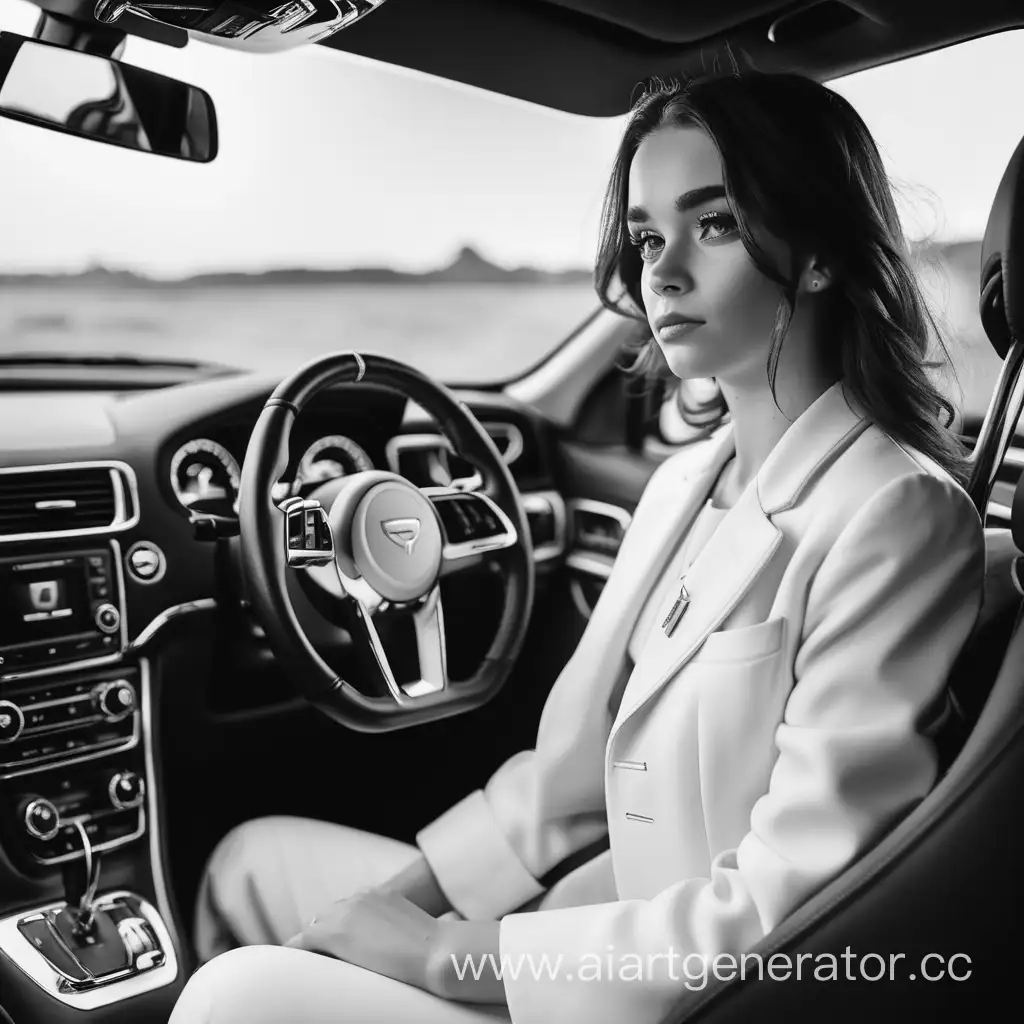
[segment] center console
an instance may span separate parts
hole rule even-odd
[[[39,1019],[62,1020],[52,1001],[83,1011],[103,1007],[182,981],[161,862],[154,788],[149,665],[145,659],[132,660],[128,651],[121,549],[116,539],[90,537],[90,543],[0,556],[0,877],[4,876],[0,901],[0,952],[21,971],[16,981],[32,990],[26,996],[45,1009]],[[0,973],[5,989],[13,979]]]

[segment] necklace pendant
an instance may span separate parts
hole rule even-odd
[[[662,624],[662,626],[667,636],[671,636],[690,601],[690,596],[685,586],[681,583],[678,595]]]

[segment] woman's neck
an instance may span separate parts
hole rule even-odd
[[[736,387],[725,381],[718,381],[730,411],[735,445],[735,454],[726,467],[718,484],[716,503],[729,508],[757,474],[770,453],[794,421],[836,381],[823,374],[793,375],[783,381],[781,372],[776,381],[777,407],[766,379],[763,387]]]

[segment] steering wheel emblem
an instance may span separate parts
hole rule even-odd
[[[381,527],[385,535],[396,545],[404,548],[406,554],[411,554],[420,534],[421,521],[416,518],[399,518],[386,520],[381,522]]]

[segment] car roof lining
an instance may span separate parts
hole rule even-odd
[[[660,0],[387,0],[374,13],[318,44],[571,113],[602,117],[626,114],[644,82],[653,77],[672,78],[732,67],[732,62],[766,71],[787,70],[826,80],[1024,24],[1024,12],[1018,0],[973,0],[968,4],[939,5],[932,0],[829,0],[784,4],[763,0],[718,0],[713,4],[664,3]],[[789,16],[778,25],[774,42],[768,31],[784,14]]]

